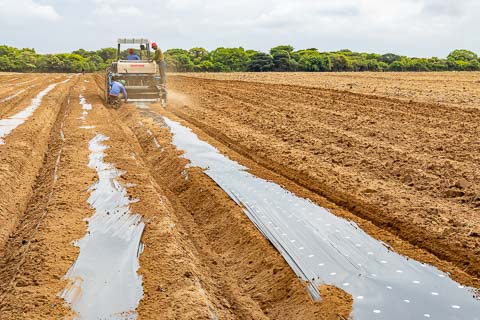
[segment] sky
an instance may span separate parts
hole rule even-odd
[[[18,0],[0,0],[0,43],[22,48],[34,48],[41,53],[70,52],[79,48],[90,50],[115,46],[117,38],[143,37],[157,42],[162,49],[177,48],[187,49],[200,46],[209,50],[222,46],[268,51],[271,47],[282,44],[291,44],[297,49],[316,48],[322,51],[349,49],[355,51],[385,53],[389,52],[416,57],[446,57],[453,49],[464,48],[480,53],[480,0],[222,0]]]

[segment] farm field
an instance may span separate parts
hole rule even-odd
[[[349,72],[307,73],[283,73],[269,72],[267,73],[192,73],[188,76],[210,79],[255,82],[277,84],[295,85],[347,91],[364,94],[388,97],[410,101],[445,104],[455,104],[464,107],[478,107],[480,100],[480,72],[402,72],[398,73],[392,72],[381,73],[377,72],[367,72],[355,73]]]
[[[480,147],[478,143],[480,110],[477,105],[469,107],[462,103],[467,99],[474,99],[477,88],[475,75],[466,73],[462,75],[453,74],[451,82],[441,81],[438,89],[453,92],[457,82],[464,82],[469,91],[460,96],[450,98],[450,104],[434,103],[423,95],[433,91],[428,85],[420,85],[426,78],[433,88],[436,80],[448,78],[447,74],[418,74],[411,85],[407,81],[414,74],[299,74],[256,74],[244,74],[200,74],[172,77],[170,87],[194,100],[184,103],[182,108],[172,108],[172,112],[182,115],[243,153],[310,189],[354,211],[359,215],[419,246],[460,265],[475,276],[480,276],[480,233],[479,163]],[[341,81],[367,86],[369,79],[373,79],[366,89],[360,89],[356,92],[345,91]],[[409,92],[409,97],[421,97],[415,100],[396,99],[390,88],[397,88],[401,92]],[[371,90],[382,92],[384,96],[372,95]],[[337,78],[343,79],[334,85],[330,84]]]
[[[105,318],[115,314],[115,319],[305,319],[347,319],[353,314],[388,314],[379,301],[360,294],[361,282],[377,285],[377,275],[394,282],[390,271],[401,273],[431,271],[437,279],[449,278],[456,288],[471,287],[473,295],[480,286],[480,120],[478,73],[432,74],[380,74],[362,73],[300,74],[171,74],[168,79],[169,101],[166,109],[159,104],[125,104],[116,110],[103,104],[102,74],[0,74],[0,319],[16,319]],[[90,284],[78,274],[89,274],[98,269],[106,269],[101,287],[135,291],[131,298],[107,314],[103,309],[114,301],[97,299]],[[315,261],[315,269],[302,261],[299,251],[315,246],[320,238],[290,239],[306,245],[289,248],[274,236],[292,234],[297,225],[280,223],[284,215],[297,220],[304,233],[321,234],[328,245],[306,257]],[[346,269],[329,270],[324,279],[302,276],[300,271],[313,270],[318,277],[324,260],[359,262],[352,259],[363,259],[352,274],[342,274]],[[234,185],[246,172],[263,184],[265,198],[254,199],[260,189],[249,194],[246,185]],[[459,302],[446,300],[450,311],[473,313],[480,305],[465,298]],[[348,225],[352,234],[337,230],[328,231],[312,220],[332,219],[334,226]],[[358,230],[365,241],[344,249],[341,242],[355,236]],[[390,267],[380,254],[400,262],[405,269]],[[307,206],[311,216],[300,214],[290,201]],[[436,310],[422,310],[416,305],[419,318],[430,317]],[[114,252],[123,252],[133,261],[115,260]],[[238,180],[226,165],[241,166]],[[350,256],[344,252],[356,247],[361,254]],[[272,202],[267,196],[282,187]],[[363,253],[360,244],[373,246]],[[455,295],[440,293],[441,300]],[[321,301],[312,299],[318,290]],[[397,279],[399,288],[407,281]],[[84,305],[92,306],[87,316]],[[260,218],[270,214],[271,222]],[[110,253],[115,264],[109,264]]]

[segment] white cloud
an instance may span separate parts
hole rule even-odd
[[[53,6],[49,5],[43,5],[39,4],[33,0],[0,0],[0,18],[11,20],[20,18],[31,19],[40,19],[50,21],[55,21],[61,18]]]
[[[122,18],[127,17],[141,16],[143,14],[142,13],[138,8],[129,6],[123,7],[112,7],[108,5],[103,5],[98,7],[94,10],[95,15],[100,16],[106,16]]]
[[[129,17],[142,16],[142,11],[136,6],[132,5],[132,1],[114,0],[95,0],[95,5],[94,14],[98,16],[105,16],[122,18]]]
[[[471,6],[473,1],[471,0],[465,0],[461,1],[455,0],[424,0],[423,6],[422,13],[429,16],[436,16],[443,17],[448,16],[459,17],[465,14],[465,10]]]
[[[47,16],[58,17],[54,7],[65,17],[54,27],[38,23],[26,31],[10,27],[1,16],[7,16],[6,0],[0,0],[0,38],[12,45],[22,42],[25,37],[29,37],[28,45],[36,46],[41,52],[71,50],[80,47],[91,49],[108,46],[119,37],[148,37],[161,42],[163,48],[203,46],[210,49],[220,46],[238,46],[260,50],[267,50],[274,45],[287,43],[299,48],[317,47],[321,50],[333,50],[347,48],[360,51],[395,52],[402,54],[422,56],[446,56],[452,49],[464,47],[480,53],[480,44],[476,31],[480,26],[480,0],[251,0],[144,0],[140,1],[120,0],[7,0],[9,6],[17,7],[17,15],[23,14],[25,18],[16,19],[26,24],[30,21],[24,14],[29,12]],[[24,10],[33,4],[44,8],[48,12],[41,14],[41,10]],[[48,31],[50,41],[46,42],[41,40]]]

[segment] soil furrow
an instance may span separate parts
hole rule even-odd
[[[13,230],[19,219],[21,214],[25,211],[27,203],[31,197],[33,192],[32,187],[35,183],[35,179],[41,167],[47,153],[48,142],[58,113],[62,106],[66,101],[69,90],[74,81],[73,79],[71,82],[59,85],[48,95],[43,99],[42,103],[32,117],[23,124],[18,127],[8,136],[3,138],[5,144],[0,146],[0,156],[1,160],[0,169],[0,191],[4,196],[0,201],[0,248],[2,248],[9,235]]]
[[[33,82],[29,84],[24,88],[25,90],[18,95],[13,97],[14,98],[4,101],[0,100],[0,118],[7,118],[17,113],[22,110],[30,104],[32,98],[34,98],[39,92],[47,87],[51,84],[60,82],[61,80],[66,78],[63,76],[52,76],[48,77],[44,77],[45,79],[40,78],[40,77]],[[18,93],[21,88],[15,88],[14,92]]]
[[[56,170],[51,165],[57,163],[58,152],[49,151],[49,160],[44,167],[49,178],[35,189],[37,197],[33,198],[25,219],[11,239],[12,245],[0,267],[6,274],[0,283],[12,283],[5,292],[0,307],[3,315],[10,319],[58,319],[72,314],[58,296],[66,284],[63,277],[78,255],[78,249],[72,245],[72,241],[80,239],[86,231],[85,219],[93,214],[86,201],[88,194],[87,188],[95,181],[95,172],[87,167],[88,159],[88,143],[97,131],[110,137],[105,161],[114,164],[123,173],[118,182],[129,185],[128,194],[131,199],[138,199],[131,207],[132,211],[144,217],[146,226],[142,239],[145,249],[140,258],[140,274],[143,279],[144,294],[138,309],[139,319],[158,319],[158,314],[164,319],[238,319],[266,318],[258,307],[250,309],[248,303],[239,303],[243,308],[242,312],[233,309],[221,293],[216,276],[211,274],[211,270],[178,218],[183,212],[177,212],[156,181],[152,178],[141,157],[142,152],[131,131],[122,124],[115,111],[105,108],[97,95],[95,84],[79,82],[72,92],[71,107],[62,130],[66,142]],[[83,110],[77,99],[81,93],[93,108],[82,118]],[[47,194],[56,171],[57,177],[50,202],[41,197]],[[16,258],[22,260],[21,268],[17,268]],[[40,215],[42,223],[38,224]]]
[[[171,135],[154,113],[142,112],[138,113],[135,108],[122,106],[123,119],[134,132],[143,150],[143,155],[152,175],[159,184],[168,188],[167,195],[174,207],[180,224],[186,229],[199,253],[199,257],[216,280],[215,296],[222,296],[237,319],[291,319],[297,317],[304,319],[336,319],[347,318],[350,311],[351,298],[340,290],[330,287],[320,288],[325,297],[322,303],[314,303],[308,294],[304,284],[299,281],[280,255],[257,230],[244,214],[240,207],[236,206],[220,188],[197,168],[186,169],[187,160],[178,157],[179,153],[170,143]]]
[[[436,103],[463,108],[478,108],[480,97],[480,91],[478,85],[479,72],[431,72],[421,73],[415,72],[387,73],[369,72],[313,73],[288,73],[287,77],[285,73],[277,73],[273,72],[268,74],[262,73],[200,73],[188,75],[202,78],[224,80],[236,80],[250,82],[258,82],[262,83],[296,85],[349,91],[356,93],[399,99],[407,102],[412,100],[430,103]]]
[[[302,83],[297,73],[288,82],[274,74],[255,75],[206,75],[223,80],[204,80],[188,76],[170,76],[169,83],[171,100],[166,110],[157,104],[137,106],[125,104],[118,110],[105,107],[103,100],[103,75],[75,76],[51,91],[29,119],[5,137],[0,151],[0,319],[39,319],[86,318],[85,314],[76,314],[60,295],[69,284],[67,273],[81,253],[76,241],[90,237],[97,229],[90,229],[88,221],[95,213],[95,206],[88,202],[102,169],[89,166],[89,142],[100,135],[107,136],[104,162],[119,170],[113,185],[122,185],[132,215],[143,218],[145,226],[141,241],[144,245],[136,272],[140,276],[143,295],[136,309],[128,308],[130,315],[145,319],[348,319],[354,299],[343,290],[330,286],[320,287],[322,301],[314,303],[306,287],[275,248],[258,230],[245,213],[201,168],[193,167],[172,144],[172,136],[162,119],[162,114],[189,127],[199,136],[231,159],[249,168],[253,175],[275,183],[297,195],[354,222],[369,234],[402,255],[436,266],[463,285],[480,288],[480,185],[479,146],[476,138],[480,113],[473,103],[477,98],[471,77],[453,75],[438,86],[456,83],[465,86],[472,94],[469,100],[445,88],[445,95],[437,99],[435,81],[424,76],[363,74],[354,79],[350,74],[313,76]],[[30,74],[0,74],[0,118],[7,118],[28,106],[34,96],[48,85],[66,79],[66,75]],[[88,296],[109,305],[113,300],[106,295],[99,298]],[[108,264],[111,259],[102,259],[114,273],[118,266]],[[384,87],[368,87],[368,80],[376,85],[385,82]],[[79,285],[80,294],[90,294]],[[109,287],[109,281],[95,285]]]
[[[38,244],[37,233],[47,214],[54,190],[56,179],[56,175],[64,144],[61,133],[68,111],[69,113],[71,94],[69,93],[63,97],[63,101],[56,120],[52,128],[48,141],[48,146],[42,166],[37,176],[35,184],[32,188],[33,192],[26,209],[25,213],[21,216],[14,232],[10,234],[9,239],[4,248],[0,257],[0,283],[2,283],[2,290],[0,293],[0,311],[4,312],[8,312],[8,306],[7,295],[12,293],[15,287],[22,287],[26,285],[26,280],[22,275],[24,264],[29,260],[34,259],[36,263],[43,260],[42,253],[38,248]]]
[[[456,117],[451,114],[457,110],[445,107],[433,106],[436,110],[433,116],[429,105],[412,103],[405,104],[399,101],[363,96],[360,100],[357,94],[291,86],[275,86],[259,84],[249,84],[245,82],[222,83],[207,81],[199,85],[190,81],[182,82],[182,90],[201,90],[200,98],[222,95],[223,98],[228,98],[234,104],[239,104],[251,111],[239,117],[235,109],[227,108],[211,108],[213,112],[227,113],[232,119],[253,125],[259,130],[277,129],[274,124],[278,121],[285,122],[287,126],[292,122],[305,125],[313,123],[305,123],[304,119],[309,118],[330,123],[333,126],[342,127],[347,131],[352,131],[352,122],[361,123],[355,129],[365,137],[377,136],[398,145],[402,145],[407,149],[412,146],[412,141],[407,140],[412,134],[411,128],[400,124],[414,121],[418,124],[414,133],[418,139],[425,137],[421,142],[427,144],[441,141],[445,143],[446,138],[443,131],[437,129],[448,125],[449,129],[458,133],[478,132],[478,127],[473,119],[479,116],[478,111],[467,112],[459,111]],[[431,148],[434,153],[449,157],[456,157],[458,152],[442,153],[443,149]],[[285,117],[279,117],[278,112],[286,111],[285,105],[296,111]],[[473,157],[472,161],[478,161],[478,154],[468,154]],[[259,117],[263,113],[268,113],[270,117]],[[268,96],[268,99],[258,99],[259,96]],[[397,125],[391,123],[392,118],[396,119]],[[454,135],[447,138],[454,138],[459,136]],[[423,117],[419,117],[420,113],[424,113]],[[460,141],[452,141],[452,145]],[[277,115],[276,119],[270,118]]]
[[[480,152],[472,136],[458,134],[454,127],[437,127],[438,133],[429,137],[426,132],[416,128],[423,126],[421,118],[413,116],[396,129],[388,130],[395,127],[396,117],[376,111],[382,110],[384,98],[363,97],[359,94],[354,94],[355,99],[345,111],[343,105],[344,95],[336,95],[335,107],[323,98],[323,91],[299,87],[298,91],[320,92],[317,97],[309,97],[310,101],[298,106],[298,94],[292,95],[283,90],[284,86],[265,84],[260,85],[271,90],[258,93],[258,83],[218,81],[207,81],[184,77],[171,77],[171,87],[176,91],[172,96],[171,111],[208,132],[243,154],[328,198],[338,204],[442,258],[459,265],[472,275],[480,276],[480,243],[475,235],[480,223],[471,213],[479,210],[480,190],[475,182],[480,178],[480,168],[474,160]],[[376,119],[367,131],[361,118],[352,118],[347,127],[336,120],[335,114],[327,113],[316,114],[305,112],[314,106],[338,112],[353,112],[357,105],[362,107],[357,110],[364,118]],[[465,116],[466,123],[473,124],[478,116],[475,112],[462,112],[449,115],[459,124],[461,120],[457,115]],[[434,111],[437,107],[426,104],[417,104],[430,110],[432,121],[440,123]],[[411,104],[397,100],[395,104],[407,110]],[[345,136],[366,137],[365,141],[358,142]],[[368,137],[368,131],[378,130],[382,135]],[[234,96],[228,92],[231,85],[236,87]],[[403,143],[395,137],[408,134]],[[390,146],[400,148],[401,152],[391,152]],[[242,96],[250,96],[247,106]],[[283,97],[285,103],[279,104],[278,97]],[[450,140],[442,141],[442,136],[448,136]]]

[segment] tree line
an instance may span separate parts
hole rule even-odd
[[[170,49],[165,52],[165,57],[169,71],[178,72],[254,72],[277,71],[298,71],[315,72],[348,71],[480,71],[480,60],[476,53],[464,49],[452,51],[446,58],[419,58],[403,56],[390,53],[385,54],[353,52],[347,49],[331,52],[322,52],[315,48],[296,50],[291,45],[281,45],[273,48],[268,52],[264,52],[240,48],[227,48],[221,47],[211,51],[198,47],[189,50],[179,49]],[[27,72],[93,72],[105,70],[116,58],[117,50],[113,48],[105,48],[94,51],[89,51],[81,49],[69,53],[51,54],[37,54],[34,49],[28,48],[19,49],[4,45],[0,45],[0,71]],[[121,52],[124,59],[127,52]]]
[[[69,53],[51,54],[37,54],[34,49],[28,48],[19,49],[4,45],[0,45],[0,71],[23,72],[73,72],[77,73],[82,71],[93,72],[103,70],[116,58],[117,50],[113,48],[106,48],[95,51],[88,51],[81,49]]]

